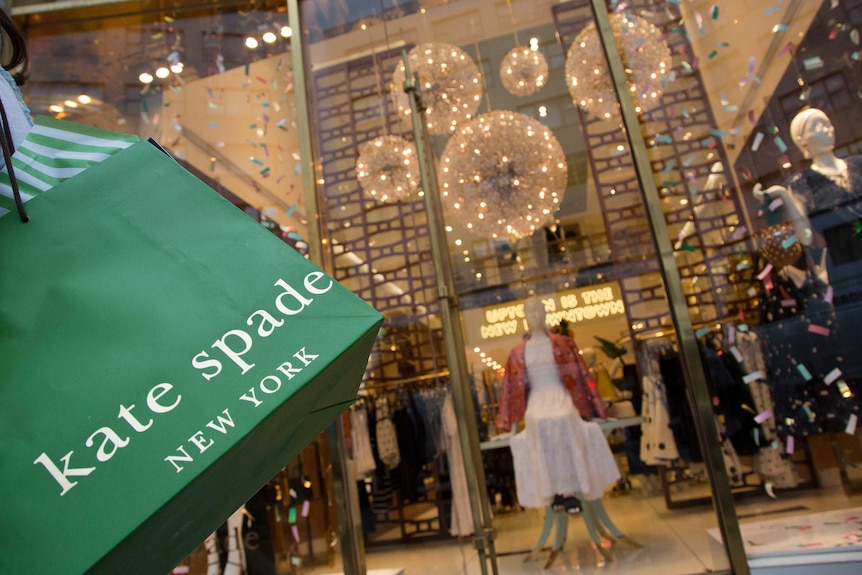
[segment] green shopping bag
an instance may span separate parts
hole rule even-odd
[[[138,142],[28,201],[29,224],[11,215],[0,217],[0,501],[0,574],[167,573],[354,400],[382,316],[147,142]]]

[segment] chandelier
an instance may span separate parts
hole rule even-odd
[[[555,213],[562,201],[567,183],[567,166],[562,148],[551,130],[535,119],[520,113],[508,111],[494,111],[479,116],[459,128],[446,144],[438,168],[438,179],[443,202],[448,214],[473,233],[481,237],[516,239],[530,235],[536,230],[553,222]]]
[[[544,56],[540,51],[524,46],[519,46],[508,52],[501,62],[500,71],[501,81],[505,89],[510,93],[517,96],[525,96],[533,94],[544,86],[547,80],[548,72],[548,65]]]
[[[626,58],[626,67],[630,74],[630,88],[638,112],[650,109],[658,104],[662,95],[665,72],[671,61],[671,53],[659,29],[641,17],[622,13],[614,13],[611,19],[614,35]],[[617,100],[605,60],[605,54],[594,23],[590,22],[577,36],[568,50],[565,67],[568,89],[575,103],[596,118],[608,119],[617,111]]]
[[[402,200],[413,194],[418,188],[418,166],[416,162],[416,149],[412,143],[397,135],[385,135],[359,145],[356,166],[357,180],[367,196],[382,203]]]
[[[412,48],[408,53],[408,61],[411,72],[418,75],[418,80],[424,103],[427,127],[431,134],[445,134],[455,130],[456,126],[474,115],[478,109],[482,96],[482,86],[480,72],[470,56],[458,47],[442,43],[425,43]],[[402,115],[410,115],[409,99],[403,88],[405,77],[404,63],[400,63],[395,69],[392,79],[392,90],[397,107]]]

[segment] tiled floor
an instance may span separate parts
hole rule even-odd
[[[613,560],[608,562],[591,546],[582,518],[575,516],[569,519],[567,541],[562,552],[548,569],[543,569],[550,552],[528,553],[539,537],[542,526],[542,511],[531,509],[500,514],[494,519],[498,573],[503,575],[569,573],[588,575],[600,573],[624,573],[628,575],[682,575],[701,573],[723,567],[715,562],[707,529],[718,526],[710,504],[668,511],[662,496],[642,496],[636,488],[631,494],[617,497],[605,496],[605,506],[613,522],[641,547],[619,542],[611,548]],[[450,542],[431,542],[419,545],[394,545],[390,547],[369,549],[366,558],[368,569],[402,568],[406,575],[483,575],[478,555],[470,540],[459,541],[454,539]],[[780,494],[776,501],[763,495],[753,496],[737,502],[737,509],[743,523],[802,513],[862,506],[862,494],[848,496],[839,488],[813,489]],[[339,572],[340,568],[332,566],[306,571],[310,575]],[[485,573],[493,574],[489,562]]]

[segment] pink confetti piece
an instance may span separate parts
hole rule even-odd
[[[815,334],[825,336],[829,336],[832,331],[828,328],[824,327],[813,324],[808,325],[808,331]]]
[[[302,505],[301,516],[306,518],[309,514],[310,508],[310,502],[309,500],[305,500]]]
[[[768,277],[763,280],[764,287],[767,291],[771,291],[774,287],[774,285],[770,277]]]
[[[829,303],[832,303],[833,295],[833,290],[832,285],[828,286],[826,292],[824,296],[824,300]]]
[[[781,305],[782,307],[791,308],[796,306],[798,302],[794,299],[785,299],[781,301]]]
[[[763,411],[754,417],[754,421],[761,424],[772,416],[772,411],[768,409]]]
[[[792,435],[787,437],[785,450],[786,454],[791,455],[795,452],[795,439]]]
[[[298,526],[295,524],[291,526],[291,531],[295,541],[300,544],[300,536]]]
[[[736,335],[736,329],[732,326],[730,326],[727,331],[727,335],[728,343],[732,345],[735,343]]]
[[[780,57],[790,52],[793,47],[794,46],[792,42],[788,42],[787,44],[778,51],[776,55]]]
[[[768,277],[773,268],[772,264],[767,264],[763,269],[757,276],[758,279],[762,281],[763,280],[767,277]]]

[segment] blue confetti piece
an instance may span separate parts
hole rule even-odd
[[[726,135],[726,131],[714,128],[709,131],[716,137],[722,138]]]
[[[774,33],[787,31],[788,30],[788,26],[783,24],[778,24],[773,27],[772,32]]]
[[[295,240],[302,240],[302,236],[297,233],[293,232],[290,232],[287,234],[288,238]]]
[[[750,268],[750,264],[747,262],[742,262],[736,265],[736,267],[737,271],[745,270]]]
[[[668,136],[664,134],[657,134],[655,139],[664,143],[672,143],[673,141],[672,137]]]
[[[812,378],[812,376],[808,369],[802,364],[797,364],[797,369],[805,381],[810,381]]]
[[[663,171],[665,175],[666,174],[670,173],[670,171],[674,168],[676,161],[676,160],[672,158],[668,162]]]
[[[792,235],[781,242],[781,244],[782,248],[787,249],[794,245],[798,240],[796,236],[797,235]]]
[[[301,165],[298,161],[295,165],[293,173],[296,175],[300,174],[301,169]]]
[[[208,122],[207,125],[208,128],[215,128],[219,126],[218,122]]]
[[[768,15],[780,10],[781,6],[780,4],[776,4],[766,9],[764,12],[765,15]]]
[[[774,143],[781,153],[785,153],[787,150],[787,146],[780,137],[781,136],[776,136],[773,140]]]
[[[263,166],[264,164],[262,161],[257,159],[253,157],[251,157],[250,160],[252,162],[259,166]]]
[[[737,330],[741,332],[747,332],[749,331],[749,327],[746,323],[741,323],[736,326]]]
[[[286,216],[290,216],[294,213],[295,213],[297,209],[297,205],[295,204],[291,206],[285,213]]]
[[[711,329],[710,327],[703,327],[698,330],[697,329],[696,336],[698,337],[702,337],[709,333],[710,333]]]

